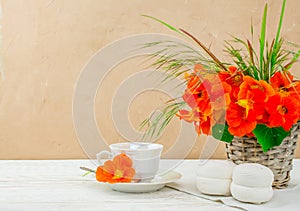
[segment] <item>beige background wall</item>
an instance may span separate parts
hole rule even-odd
[[[229,33],[242,37],[249,37],[250,22],[251,18],[255,29],[259,31],[259,24],[265,0],[218,0],[214,1],[200,0],[132,0],[128,1],[118,0],[2,0],[3,17],[2,24],[3,45],[2,49],[3,63],[5,70],[5,80],[0,82],[0,159],[48,159],[71,158],[82,158],[86,157],[77,140],[72,120],[72,98],[77,79],[83,67],[95,52],[106,45],[116,40],[130,35],[149,32],[156,33],[174,34],[157,23],[139,16],[145,14],[157,17],[177,26],[182,27],[193,33],[207,45],[212,44],[211,48],[217,55],[222,56],[223,40],[229,38]],[[114,129],[109,108],[112,92],[123,78],[141,69],[133,60],[125,62],[111,71],[104,82],[103,89],[99,91],[96,101],[96,108],[97,120],[107,142],[114,142],[122,140]],[[137,127],[140,121],[148,115],[150,111],[167,100],[169,96],[156,92],[148,92],[137,96],[130,107],[130,119],[133,125]],[[300,4],[298,0],[288,0],[287,4],[283,30],[283,36],[289,40],[300,44]],[[274,34],[279,14],[281,3],[276,0],[271,0],[269,4],[269,34]],[[160,141],[168,147],[172,146],[172,142],[175,138],[179,124],[178,120],[172,123]],[[201,138],[188,157],[196,158],[205,142],[205,138]],[[214,158],[225,158],[224,147],[221,143],[215,154]],[[300,76],[299,71],[293,71]],[[300,157],[300,150],[296,156]]]

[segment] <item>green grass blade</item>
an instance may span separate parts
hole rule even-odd
[[[289,69],[292,67],[295,62],[297,62],[300,55],[300,50],[298,50],[298,51],[294,56],[291,61],[287,64],[286,64],[284,68],[288,70]]]
[[[263,16],[262,21],[261,31],[260,40],[260,73],[263,74],[263,70],[264,64],[263,60],[264,54],[265,43],[266,27],[267,11],[267,4],[265,4]],[[264,79],[263,75],[262,74],[262,79]]]
[[[181,108],[182,109],[186,104],[186,102],[173,102],[173,100],[171,100],[171,101],[167,103],[167,105],[157,116],[153,118],[151,117],[144,120],[140,126],[140,129],[145,128],[146,128],[146,130],[142,138],[143,141],[148,141],[154,139],[152,138],[156,138],[162,134],[164,130],[172,119],[174,118]]]
[[[253,37],[254,33],[254,31],[252,19],[251,17],[251,26],[250,30],[251,34],[251,40],[253,44],[253,39],[254,35]]]
[[[284,15],[285,6],[286,2],[286,0],[284,0],[282,6],[280,18],[278,27],[277,31],[274,45],[274,49],[278,48],[277,47],[278,42],[280,35],[282,24],[283,19]]]
[[[152,19],[162,24],[171,30],[176,32],[180,34],[185,36],[182,32],[175,27],[174,27],[167,23],[159,19],[152,16],[146,15],[141,15],[144,17]]]
[[[284,0],[282,4],[282,6],[279,22],[276,35],[274,44],[273,48],[273,52],[271,56],[272,56],[271,59],[271,66],[272,70],[275,68],[276,58],[279,48],[279,46],[278,46],[280,42],[280,35],[282,24],[283,19],[284,15],[286,0]]]
[[[183,29],[178,29],[182,32],[189,37],[203,49],[215,62],[220,68],[226,71],[227,71],[227,69],[223,64],[209,49],[201,42],[195,37],[191,34]]]

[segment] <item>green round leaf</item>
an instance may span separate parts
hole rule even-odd
[[[233,140],[234,136],[230,134],[228,130],[228,126],[223,124],[215,124],[212,129],[212,136],[217,139],[222,141],[230,143]]]

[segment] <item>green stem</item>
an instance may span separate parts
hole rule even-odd
[[[86,171],[90,173],[96,173],[96,171],[86,167],[80,167],[80,169]]]

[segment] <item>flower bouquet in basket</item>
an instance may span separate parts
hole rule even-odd
[[[251,26],[252,39],[241,39],[234,36],[231,41],[226,41],[226,51],[232,59],[232,62],[222,62],[205,46],[196,38],[188,32],[182,29],[178,29],[156,18],[147,16],[161,23],[181,35],[186,37],[200,48],[195,49],[184,44],[168,41],[161,41],[153,43],[147,43],[146,46],[160,46],[161,50],[152,55],[155,59],[153,65],[167,73],[163,81],[174,78],[183,78],[185,90],[181,98],[170,101],[158,116],[151,120],[147,119],[141,124],[147,127],[144,137],[147,138],[160,134],[174,116],[193,124],[198,134],[212,135],[216,139],[226,142],[227,154],[229,159],[238,164],[245,162],[257,162],[270,168],[275,176],[273,186],[280,188],[286,187],[289,180],[289,176],[299,131],[300,103],[300,82],[293,77],[290,70],[293,65],[297,61],[300,54],[300,50],[294,50],[297,46],[284,40],[280,35],[286,0],[284,0],[275,38],[268,42],[266,36],[267,4],[265,5],[262,19],[258,50],[253,49],[253,27]]]

